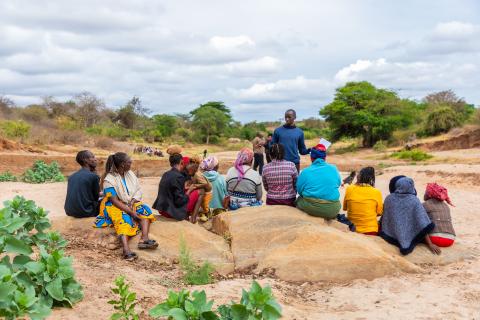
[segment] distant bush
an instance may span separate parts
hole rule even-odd
[[[381,140],[377,142],[376,142],[374,146],[373,147],[374,150],[378,152],[383,152],[387,150],[387,143],[385,141]]]
[[[49,114],[48,110],[44,107],[40,105],[30,105],[20,110],[22,118],[28,121],[35,122],[40,122],[49,118]]]
[[[102,149],[108,149],[112,147],[114,142],[111,138],[105,137],[99,137],[95,139],[95,146]]]
[[[432,110],[427,116],[425,126],[425,131],[427,134],[434,135],[447,132],[451,129],[461,124],[461,121],[455,111],[451,107],[445,106]]]
[[[9,182],[16,181],[17,179],[13,174],[8,171],[1,173],[0,174],[0,182]]]
[[[56,124],[59,129],[66,130],[72,130],[80,128],[78,122],[74,120],[69,117],[65,116],[61,116],[57,118],[56,117],[55,122]]]
[[[62,144],[76,144],[82,142],[83,139],[84,141],[84,136],[83,136],[81,131],[63,131],[63,130],[56,133],[55,138],[56,141]]]
[[[480,109],[477,108],[475,111],[473,118],[473,123],[479,125],[480,125]]]
[[[34,164],[32,168],[26,170],[23,176],[23,181],[30,183],[60,182],[65,181],[65,178],[61,172],[58,163],[54,161],[49,165],[41,160],[37,160]]]
[[[5,120],[7,121],[2,121],[0,124],[0,129],[6,137],[11,138],[25,138],[29,136],[30,129],[31,127],[29,124],[22,120]]]
[[[391,155],[391,157],[404,160],[420,161],[424,161],[433,158],[433,156],[423,151],[418,149],[413,149],[415,150],[407,150],[395,152]]]
[[[317,138],[318,136],[315,132],[309,131],[304,131],[304,136],[305,140],[309,140]]]

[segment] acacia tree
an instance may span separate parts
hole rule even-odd
[[[416,103],[411,101],[401,100],[394,91],[379,89],[368,82],[364,81],[362,82],[349,82],[344,86],[337,89],[334,100],[329,104],[320,110],[320,114],[330,126],[333,140],[337,140],[343,137],[362,137],[364,147],[372,147],[377,141],[389,139],[395,129],[406,127],[411,124],[413,112],[416,107]]]
[[[475,110],[474,105],[467,103],[463,98],[459,98],[452,90],[447,90],[427,95],[423,100],[427,107],[427,115],[425,125],[425,131],[428,133],[435,134],[447,131],[456,126],[463,124],[471,117]],[[433,122],[438,121],[438,124]]]
[[[90,127],[95,124],[98,120],[101,113],[105,108],[104,102],[93,94],[88,92],[83,92],[75,96],[75,102],[77,106],[76,112],[82,123],[84,127]]]
[[[196,132],[201,135],[202,138],[208,145],[212,136],[220,136],[230,121],[229,117],[225,113],[218,109],[212,106],[203,106],[195,110],[192,123],[193,127]]]

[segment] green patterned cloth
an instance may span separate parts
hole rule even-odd
[[[296,201],[296,207],[301,210],[312,216],[321,217],[327,219],[335,219],[341,208],[341,204],[340,201],[331,201],[313,198],[299,197]]]

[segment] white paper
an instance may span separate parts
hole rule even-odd
[[[332,143],[327,140],[323,138],[321,138],[319,142],[320,144],[324,145],[327,150],[331,145]]]

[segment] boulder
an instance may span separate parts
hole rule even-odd
[[[283,206],[265,206],[254,208],[244,208],[237,211],[222,214],[214,218],[212,230],[226,238],[230,238],[232,252],[234,256],[236,269],[253,269],[259,273],[265,270],[275,270],[275,274],[281,279],[288,281],[346,281],[356,279],[371,279],[401,272],[416,272],[421,271],[420,267],[402,257],[392,249],[388,251],[384,250],[385,245],[382,240],[350,232],[346,226],[335,221],[327,221],[323,219],[309,216],[295,208]]]
[[[186,221],[176,221],[159,217],[156,222],[151,225],[150,237],[159,243],[159,247],[155,250],[140,250],[136,249],[136,244],[139,239],[131,239],[131,248],[138,254],[140,258],[151,261],[163,261],[167,259],[175,260],[178,259],[181,238],[183,237],[194,259],[199,262],[208,261],[212,263],[219,274],[227,274],[234,271],[233,257],[228,244],[222,237],[208,231],[204,228],[198,225],[194,225]],[[113,228],[107,228],[99,229],[93,227],[94,218],[78,219],[70,217],[60,217],[53,220],[53,229],[57,230],[61,233],[80,238],[99,246],[110,249],[115,249],[120,247],[118,239]]]

